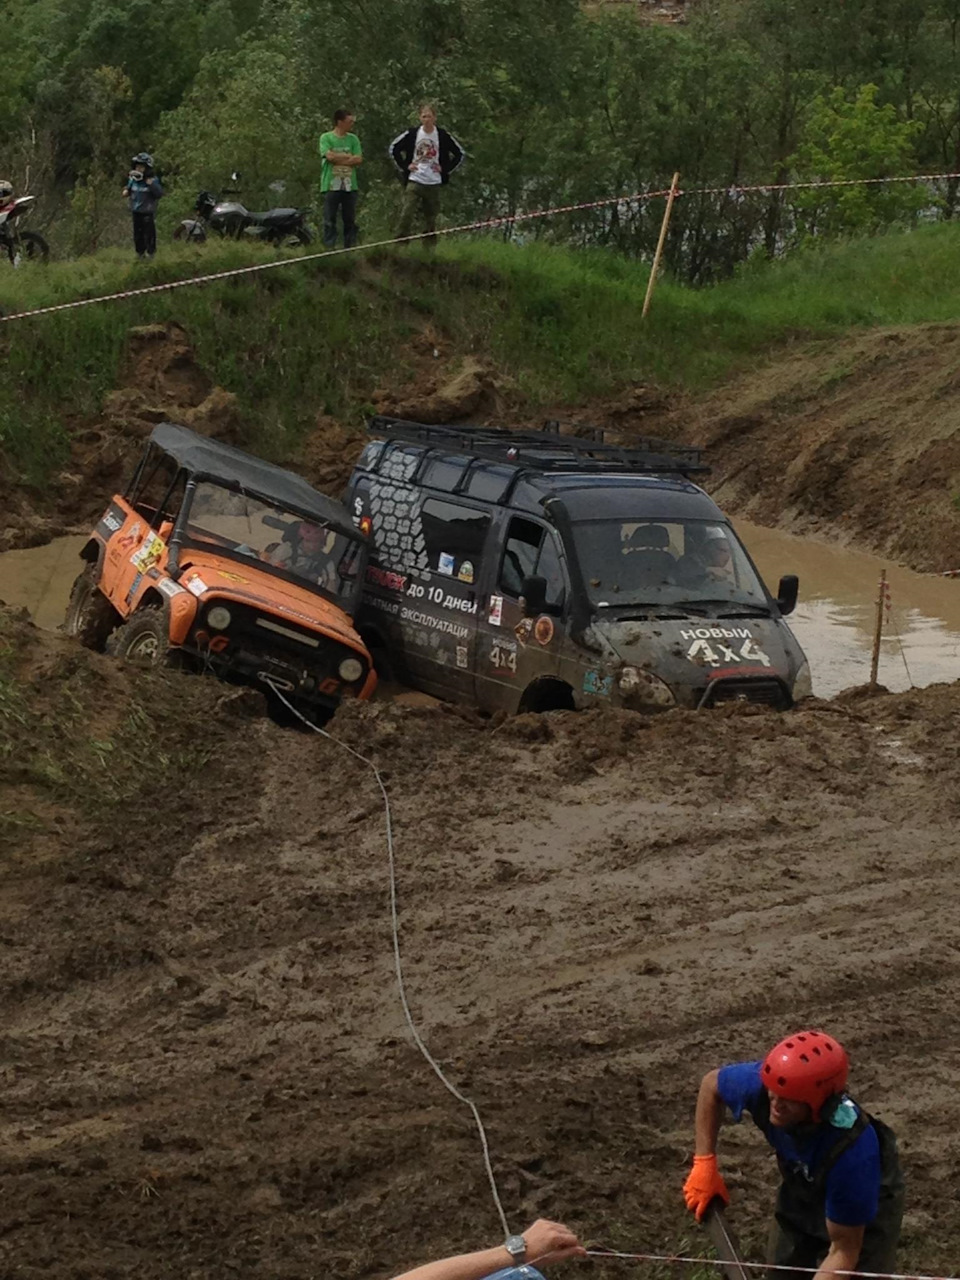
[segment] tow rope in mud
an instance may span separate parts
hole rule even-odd
[[[395,973],[400,1003],[405,1019],[415,1044],[443,1085],[454,1098],[470,1109],[479,1135],[485,1168],[494,1202],[505,1236],[511,1234],[501,1200],[492,1166],[487,1135],[477,1106],[448,1079],[424,1042],[416,1026],[407,999],[399,939],[399,920],[397,903],[396,872],[391,808],[388,794],[379,770],[371,760],[346,743],[311,722],[294,707],[270,678],[266,677],[265,682],[285,706],[306,726],[356,758],[372,771],[383,798],[386,826],[386,840],[388,853],[390,910]]]
[[[729,1264],[722,1259],[677,1255],[664,1255],[649,1253],[637,1253],[598,1249],[587,1249],[587,1256],[612,1261],[640,1261],[664,1264],[669,1263],[688,1265],[724,1267]],[[940,1277],[914,1273],[906,1274],[848,1270],[838,1270],[830,1273],[835,1276],[856,1277],[860,1280],[960,1280],[960,1278],[948,1276]],[[749,1262],[739,1259],[737,1265],[742,1268],[772,1272],[797,1272],[816,1275],[822,1267],[807,1267],[795,1265]]]
[[[181,288],[344,255],[405,244],[423,239],[423,232],[339,248],[178,279],[173,281],[33,308],[0,316],[0,324],[99,304],[155,294]],[[790,190],[814,190],[895,183],[920,182],[960,179],[960,171],[892,177],[697,188],[673,190],[673,198],[720,194],[731,199],[750,193],[773,193]],[[512,226],[517,223],[553,217],[563,214],[607,207],[637,204],[671,195],[671,188],[667,188],[494,217],[437,230],[430,235],[445,236]]]

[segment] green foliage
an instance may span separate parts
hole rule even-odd
[[[453,350],[487,355],[516,387],[526,410],[583,402],[644,380],[679,388],[702,388],[779,341],[835,333],[854,326],[954,321],[960,316],[960,256],[955,225],[943,224],[867,240],[822,244],[773,264],[755,264],[724,283],[698,291],[666,279],[660,282],[648,322],[639,320],[648,270],[635,261],[602,249],[575,251],[545,244],[518,246],[487,237],[442,247],[433,258],[418,250],[318,261],[261,274],[13,323],[0,329],[0,450],[16,475],[38,485],[67,460],[68,429],[96,417],[107,392],[117,385],[131,325],[174,320],[188,332],[199,363],[214,381],[239,397],[241,443],[276,460],[293,461],[321,411],[359,426],[378,388],[400,388],[418,369],[408,338],[428,324],[448,337]],[[96,294],[241,265],[252,260],[275,261],[275,252],[254,245],[228,244],[172,249],[170,258],[144,267],[113,251],[0,279],[0,306],[50,304],[81,291]]]
[[[911,173],[916,163],[915,146],[921,127],[917,121],[901,121],[892,105],[877,103],[878,86],[866,83],[850,98],[841,87],[816,97],[810,107],[799,147],[790,162],[799,181],[835,181],[872,180]],[[930,193],[921,185],[909,183],[877,183],[834,188],[824,191],[810,189],[793,192],[790,200],[796,213],[798,231],[803,235],[857,234],[912,220],[923,208],[931,205]]]
[[[338,105],[355,108],[366,158],[360,173],[362,233],[376,239],[396,225],[398,186],[385,149],[427,96],[467,148],[469,161],[445,193],[445,215],[452,222],[665,188],[676,169],[685,190],[710,189],[678,200],[666,253],[671,272],[698,284],[725,278],[759,249],[771,257],[806,234],[891,225],[913,215],[920,197],[912,188],[888,188],[814,204],[766,190],[731,198],[728,189],[742,183],[783,183],[794,165],[808,173],[891,174],[960,167],[960,0],[864,0],[838,5],[819,0],[720,0],[691,5],[687,24],[668,28],[637,19],[634,5],[585,8],[573,0],[289,0],[70,0],[8,0],[0,62],[5,90],[0,107],[0,171],[38,194],[37,221],[54,225],[54,250],[123,244],[130,232],[105,196],[112,182],[122,181],[128,155],[144,146],[156,155],[170,193],[161,206],[162,228],[186,214],[199,188],[222,189],[235,168],[243,173],[242,198],[253,207],[278,201],[316,204],[318,137]],[[523,227],[523,238],[613,249],[648,258],[658,235],[662,201],[583,211]],[[106,71],[130,88],[103,103]],[[942,191],[947,216],[957,210],[960,182]]]

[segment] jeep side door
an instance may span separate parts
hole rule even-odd
[[[569,589],[559,539],[555,530],[535,519],[507,512],[499,531],[500,556],[495,559],[495,571],[478,620],[478,644],[476,670],[476,700],[481,709],[517,711],[525,694],[537,681],[557,677]],[[524,578],[541,575],[547,582],[546,610],[536,617],[526,617],[520,603]]]

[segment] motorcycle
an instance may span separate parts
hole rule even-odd
[[[218,197],[209,191],[199,192],[194,207],[197,218],[183,220],[174,233],[174,239],[201,242],[206,241],[209,230],[225,238],[241,239],[247,237],[263,240],[276,245],[296,246],[309,244],[313,238],[305,223],[310,209],[289,207],[275,208],[262,212],[251,212],[237,200],[225,200],[224,196],[238,195],[236,188],[225,189]],[[233,174],[231,179],[238,182],[240,174]]]
[[[20,230],[19,220],[30,208],[34,203],[36,198],[32,196],[24,196],[15,198],[11,196],[8,200],[0,205],[0,251],[5,251],[13,267],[19,267],[23,261],[46,261],[49,255],[49,247],[46,241],[39,233]]]

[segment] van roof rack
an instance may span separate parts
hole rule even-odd
[[[457,453],[537,472],[705,475],[711,470],[702,460],[702,451],[699,447],[681,445],[652,437],[639,437],[627,447],[605,442],[602,429],[577,427],[587,435],[562,434],[559,421],[549,420],[538,430],[517,431],[488,427],[430,425],[385,415],[375,415],[368,422],[369,432],[386,440],[421,445],[426,449]]]

